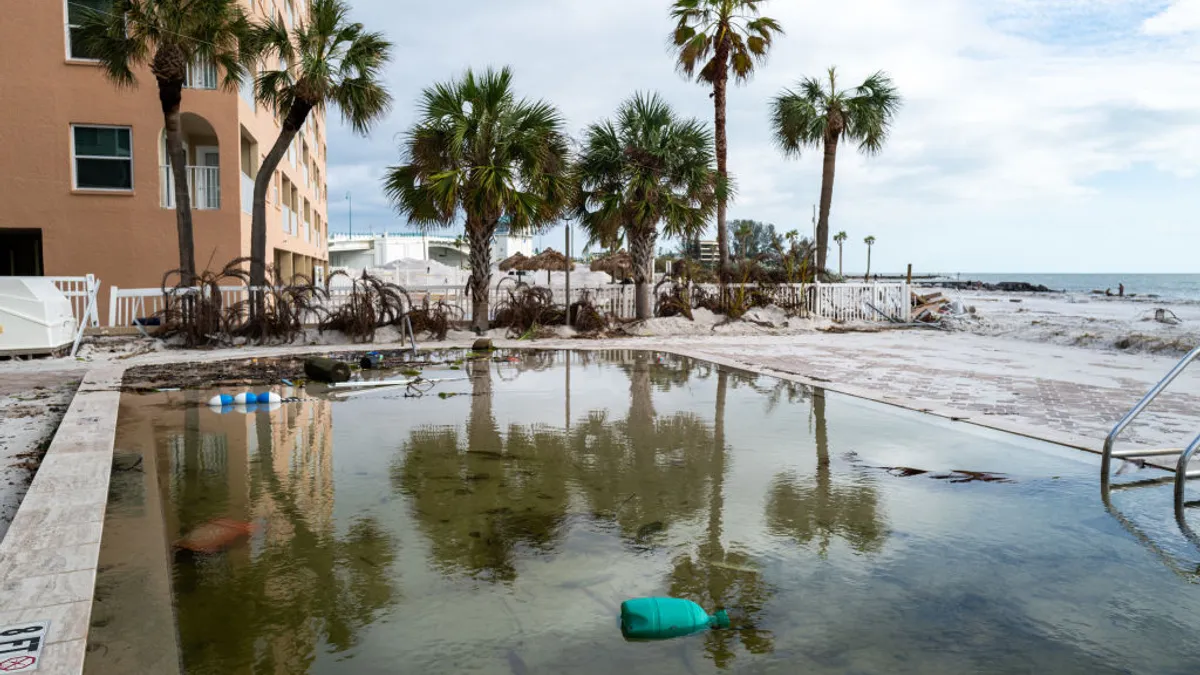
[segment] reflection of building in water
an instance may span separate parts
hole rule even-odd
[[[166,439],[163,485],[168,489],[173,533],[181,533],[209,519],[222,517],[256,522],[269,538],[291,536],[292,524],[280,509],[292,509],[304,515],[309,527],[322,533],[332,527],[333,499],[332,444],[332,412],[328,401],[311,401],[304,404],[287,404],[269,412],[219,414],[199,408],[188,408],[183,432],[172,432]],[[270,467],[270,477],[254,470]],[[174,520],[186,512],[188,523]],[[289,504],[277,503],[284,494]]]

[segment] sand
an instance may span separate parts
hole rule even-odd
[[[1200,343],[1200,304],[1138,298],[1125,299],[1083,294],[1043,293],[1004,293],[981,291],[949,291],[941,289],[918,289],[921,294],[941,290],[948,297],[976,310],[974,315],[953,322],[956,328],[973,334],[1102,350],[1182,355]],[[1164,309],[1166,318],[1177,317],[1179,322],[1159,322],[1154,319],[1156,309]]]

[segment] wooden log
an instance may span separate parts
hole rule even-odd
[[[344,382],[349,380],[351,375],[350,367],[347,363],[324,357],[310,357],[305,360],[304,366],[306,378],[322,382]]]

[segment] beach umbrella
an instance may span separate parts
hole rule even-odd
[[[625,251],[622,250],[615,253],[600,257],[590,264],[590,270],[598,272],[604,272],[609,274],[616,279],[625,279],[631,277],[633,272],[633,263],[631,255]]]
[[[516,269],[520,269],[520,265],[529,260],[529,258],[519,251],[513,255],[505,259],[499,263],[499,270],[502,272],[507,272]]]
[[[574,268],[574,263],[563,254],[558,252],[552,248],[548,248],[520,264],[517,269],[525,271],[536,271],[545,270],[547,274],[547,283],[550,284],[550,272],[557,271],[567,271]]]

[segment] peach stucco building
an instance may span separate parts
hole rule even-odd
[[[109,288],[158,288],[165,272],[179,266],[173,187],[164,151],[163,121],[154,79],[147,67],[137,71],[138,87],[119,91],[70,36],[80,7],[108,8],[112,0],[8,0],[0,34],[0,275],[97,276],[102,282],[100,316],[105,316]],[[254,104],[248,83],[239,92],[218,89],[218,71],[210,64],[193,64],[182,100],[182,124],[187,148],[197,270],[219,269],[234,258],[250,255],[252,177],[280,131],[279,123],[268,110]],[[326,266],[326,130],[324,113],[314,112],[275,175],[267,206],[269,264],[275,265],[283,279],[301,273],[320,277]],[[257,19],[273,14],[294,23],[307,13],[300,0],[241,0]]]

